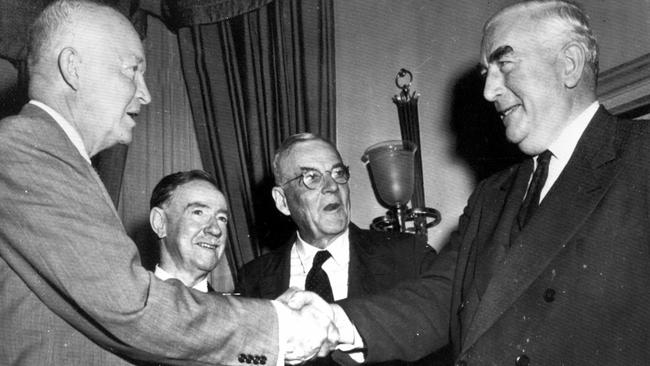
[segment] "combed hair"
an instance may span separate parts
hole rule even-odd
[[[568,38],[583,45],[587,53],[586,63],[592,73],[594,84],[597,79],[599,67],[598,45],[589,22],[589,18],[582,8],[577,2],[570,0],[530,0],[513,6],[491,18],[484,26],[483,34],[488,35],[494,22],[502,13],[507,13],[509,9],[518,10],[523,8],[532,11],[528,14],[532,20],[558,21],[558,25],[564,27],[568,30],[567,35]]]
[[[282,178],[280,163],[291,151],[295,145],[309,141],[321,141],[331,146],[336,153],[340,155],[334,145],[329,141],[315,134],[306,132],[304,133],[298,133],[290,136],[284,140],[274,154],[273,165],[273,172],[275,183],[278,187],[282,184],[283,176]]]
[[[202,170],[195,169],[197,170],[181,171],[163,177],[154,188],[150,200],[150,208],[159,207],[161,208],[168,203],[174,192],[178,187],[193,181],[205,181],[213,185],[218,191],[219,189],[216,180],[208,173]]]

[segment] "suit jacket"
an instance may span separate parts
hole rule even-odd
[[[272,304],[266,301],[217,296],[190,291],[178,281],[161,281],[141,266],[136,247],[125,232],[108,195],[93,168],[81,156],[55,121],[39,107],[27,104],[19,115],[0,120],[0,329],[0,364],[49,365],[111,365],[126,364],[135,359],[145,359],[170,363],[184,363],[238,365],[251,355],[265,356],[269,365],[277,363],[278,341],[277,316]]]
[[[350,251],[348,287],[348,298],[376,294],[391,288],[402,281],[418,279],[422,273],[427,272],[434,262],[436,257],[435,251],[426,243],[425,238],[409,234],[397,233],[387,233],[360,229],[355,224],[349,224]],[[295,236],[284,245],[275,251],[266,254],[244,265],[241,269],[236,291],[245,296],[273,299],[279,296],[289,288],[290,279],[291,251],[296,240]],[[444,354],[430,356],[420,362],[424,365],[442,365],[446,360]]]
[[[423,280],[396,289],[385,296],[367,301],[351,299],[341,304],[366,341],[369,361],[408,356],[427,351],[443,343],[449,329],[459,365],[505,365],[509,364],[566,365],[646,365],[650,360],[650,200],[650,137],[647,122],[622,120],[611,116],[601,107],[583,134],[569,162],[527,225],[519,234],[511,238],[511,225],[524,195],[526,178],[518,173],[522,165],[517,165],[481,182],[470,198],[451,242],[441,253],[432,270]],[[505,244],[507,252],[502,262],[493,264],[495,252]],[[393,308],[406,309],[397,318]],[[413,336],[417,332],[425,337]]]

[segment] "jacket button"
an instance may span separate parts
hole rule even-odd
[[[554,289],[550,288],[546,289],[543,296],[545,302],[546,301],[548,303],[552,302],[555,300],[555,296],[556,292]]]
[[[515,366],[528,366],[530,362],[530,360],[528,356],[526,355],[521,355],[516,358]]]

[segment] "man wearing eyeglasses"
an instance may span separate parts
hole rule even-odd
[[[240,271],[237,291],[246,296],[273,299],[284,293],[289,287],[316,292],[329,303],[349,297],[367,295],[383,291],[403,280],[418,278],[435,260],[436,254],[423,238],[411,234],[378,232],[361,229],[350,221],[350,206],[349,169],[344,164],[338,151],[329,141],[310,133],[301,133],[289,137],[281,144],[274,157],[273,167],[276,186],[272,190],[272,195],[278,210],[291,217],[297,227],[297,232],[286,244],[275,251],[262,256],[245,265]],[[312,361],[310,365],[326,365],[335,364],[329,357]],[[435,363],[431,355],[423,364],[431,365]]]

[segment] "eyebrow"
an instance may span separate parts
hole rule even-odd
[[[201,202],[199,202],[193,201],[195,202],[190,202],[185,206],[184,211],[191,208],[203,208],[210,209],[210,206]],[[217,212],[224,213],[228,214],[228,210],[226,209],[220,208],[222,209],[217,210]]]
[[[301,166],[300,169],[302,172],[309,171],[316,171],[320,172],[320,170],[316,168],[312,167],[309,167]],[[333,169],[340,167],[345,167],[345,165],[343,162],[339,162],[333,165],[332,166],[330,170]]]
[[[487,59],[488,63],[489,64],[499,60],[504,56],[508,54],[513,53],[514,51],[512,47],[508,45],[504,45],[506,46],[501,46],[497,48],[491,53],[490,54]]]

